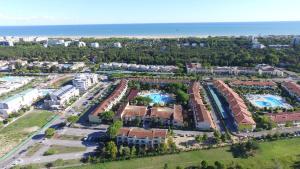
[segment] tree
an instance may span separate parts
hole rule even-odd
[[[201,162],[201,167],[202,169],[206,169],[208,165],[208,163],[204,160],[202,161]]]
[[[202,139],[203,138],[199,135],[197,135],[195,136],[195,140],[197,143],[201,143]]]
[[[116,142],[111,141],[110,140],[107,144],[105,149],[107,154],[111,159],[115,159],[117,155],[118,151],[117,147],[115,143]]]
[[[187,103],[189,99],[189,95],[185,92],[179,89],[179,90],[176,91],[176,98],[177,102],[181,103],[182,104],[187,104]]]
[[[54,136],[53,135],[55,134],[55,129],[53,128],[48,128],[45,132],[45,136],[46,138],[50,138]]]
[[[164,165],[164,169],[169,169],[168,164],[166,162]]]
[[[131,152],[129,147],[123,147],[122,152],[122,156],[126,158],[129,158],[131,156]]]
[[[136,149],[134,145],[131,149],[130,156],[131,158],[135,156],[136,154]]]
[[[223,165],[221,162],[218,161],[215,161],[215,163],[214,163],[217,169],[225,169],[224,163]]]
[[[79,116],[71,116],[67,118],[67,121],[70,123],[75,123],[79,120]]]
[[[122,121],[118,120],[116,121],[108,127],[107,132],[107,133],[111,139],[115,138],[119,131],[119,130],[123,125]]]
[[[203,142],[206,142],[208,140],[208,136],[205,132],[202,137]]]
[[[106,111],[102,113],[101,112],[100,118],[103,120],[108,121],[112,121],[114,116],[115,116],[115,112],[111,111]]]

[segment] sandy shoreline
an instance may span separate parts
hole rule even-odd
[[[58,38],[69,38],[73,39],[88,38],[101,39],[118,38],[136,39],[169,39],[186,38],[207,38],[208,36],[199,35],[195,36],[179,35],[129,35],[107,35],[99,36],[101,35],[89,36],[77,36],[69,35],[71,36],[66,35],[63,35],[59,36],[36,36],[39,37]]]

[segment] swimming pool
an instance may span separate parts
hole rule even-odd
[[[267,94],[269,95],[246,95],[246,97],[250,102],[250,103],[256,107],[261,108],[283,108],[290,109],[293,107],[290,104],[286,103],[286,102],[283,98],[279,96],[273,95]]]
[[[148,97],[152,99],[152,100],[151,104],[155,104],[153,103],[160,104],[166,104],[174,102],[174,100],[172,96],[168,94],[160,93],[145,93],[147,94],[142,94],[139,96]]]

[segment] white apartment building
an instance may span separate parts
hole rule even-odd
[[[79,89],[80,92],[84,92],[92,86],[98,83],[99,82],[98,79],[98,75],[96,74],[91,74],[85,73],[83,74],[77,74],[72,81],[74,86],[78,89]]]
[[[112,45],[117,48],[122,48],[122,44],[119,42],[117,42]]]
[[[2,40],[1,42],[0,40],[0,46],[3,46],[10,47],[14,46],[14,43],[11,41],[6,40]]]
[[[2,101],[0,101],[0,116],[6,118],[10,115],[9,114],[17,112],[24,107],[29,106],[30,106],[41,96],[42,96],[37,89],[29,89],[22,92],[8,98]]]
[[[59,108],[64,107],[65,104],[69,102],[71,98],[78,96],[79,96],[79,90],[72,85],[66,85],[50,94],[50,99],[52,100],[45,100],[45,104],[52,108]]]
[[[5,76],[0,78],[0,95],[4,94],[17,89],[27,84],[34,79],[31,77],[27,77],[11,76]]]
[[[99,48],[100,46],[98,42],[95,42],[90,44],[91,46],[91,47],[95,48]]]

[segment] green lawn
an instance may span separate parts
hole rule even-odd
[[[84,137],[80,136],[68,135],[60,135],[58,136],[54,139],[67,140],[80,140]]]
[[[39,129],[49,121],[53,115],[53,113],[48,111],[40,111],[36,110],[25,115],[16,121],[12,123],[8,126],[4,128],[0,129],[0,157],[2,156],[13,148],[17,145],[23,140],[25,139],[31,134]]]
[[[220,161],[225,164],[238,163],[245,168],[257,169],[272,168],[278,167],[279,168],[292,168],[292,166],[295,162],[300,161],[300,137],[295,139],[282,140],[278,141],[261,143],[260,145],[261,149],[260,150],[255,157],[251,157],[247,159],[235,158],[232,155],[229,151],[229,147],[225,148],[220,148],[216,149],[187,152],[174,155],[169,155],[153,157],[136,159],[125,161],[114,162],[110,162],[102,164],[81,166],[77,169],[97,169],[101,168],[106,169],[162,169],[165,163],[168,163],[169,169],[175,169],[176,166],[181,166],[186,167],[192,165],[199,165],[202,160],[206,160],[209,164],[213,164],[216,160]]]
[[[50,151],[49,150],[54,152],[54,154],[61,154],[66,153],[81,152],[86,150],[86,148],[84,147],[71,147],[67,146],[55,145],[51,145],[49,149],[46,151]]]

